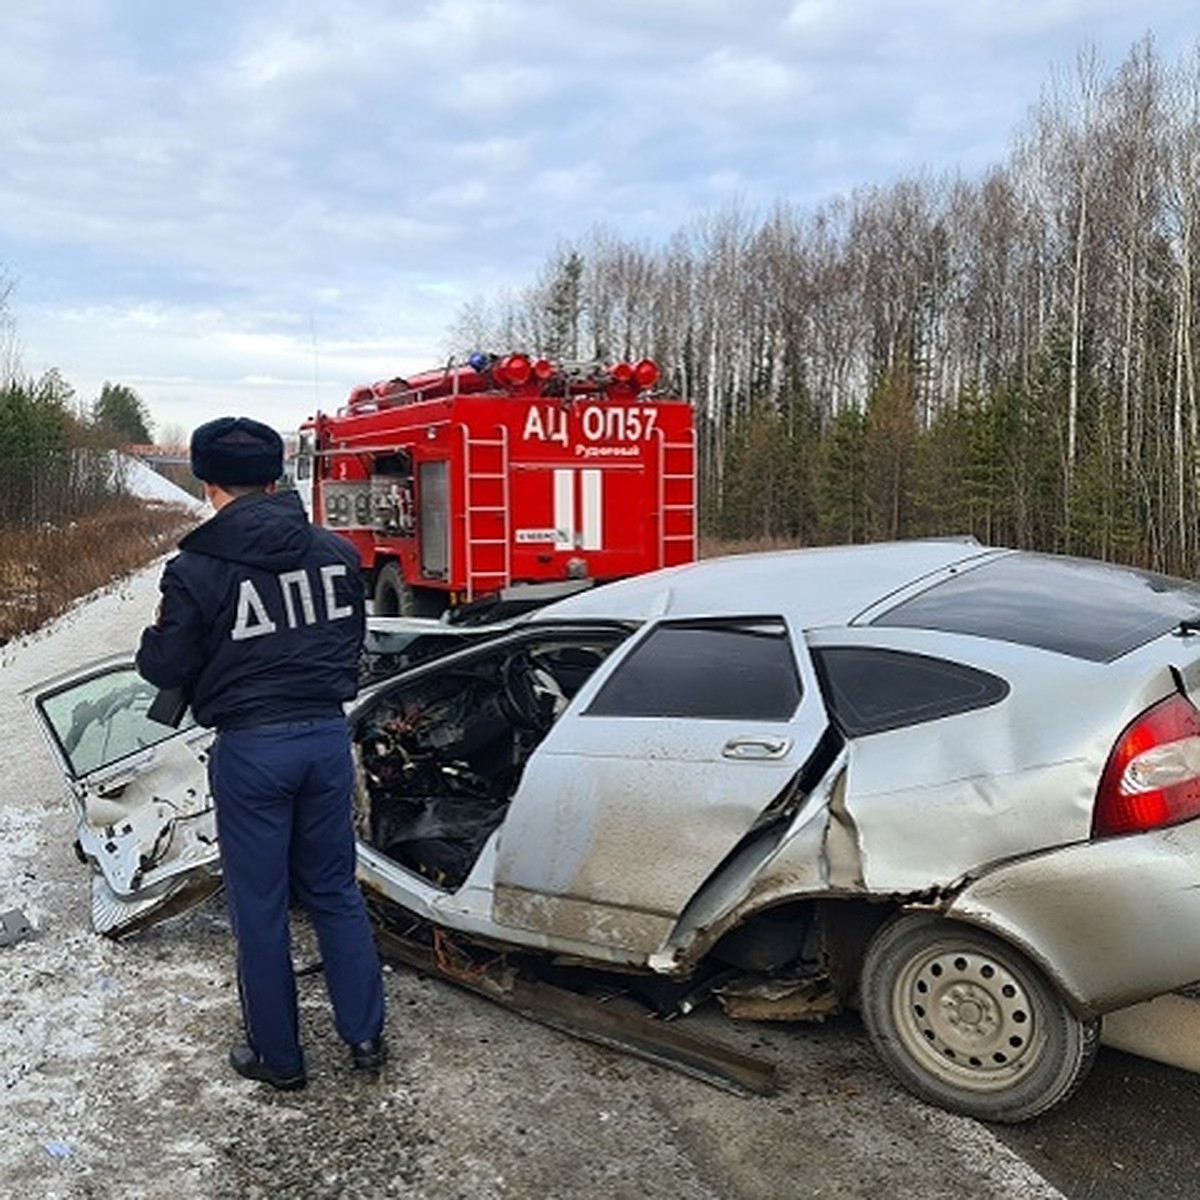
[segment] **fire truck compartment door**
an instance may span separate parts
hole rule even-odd
[[[448,463],[444,460],[422,462],[418,467],[420,559],[421,574],[426,578],[445,579],[449,574],[449,537],[450,533],[449,504],[449,480]]]

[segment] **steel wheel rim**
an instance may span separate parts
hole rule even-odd
[[[1002,957],[979,949],[942,946],[915,956],[899,975],[893,994],[893,1014],[899,1041],[912,1059],[943,1082],[978,1092],[1003,1091],[1038,1064],[1045,1046],[1046,1030],[1041,1006],[1027,978]]]

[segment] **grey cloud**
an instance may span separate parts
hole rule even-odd
[[[1037,5],[920,0],[901,7],[871,0],[494,0],[341,0],[208,0],[204,5],[131,5],[114,0],[18,0],[0,46],[0,265],[20,279],[15,308],[37,306],[35,355],[72,377],[91,321],[97,331],[86,371],[110,377],[285,376],[280,362],[295,357],[295,379],[311,378],[306,348],[315,327],[331,346],[329,378],[367,366],[352,347],[388,345],[419,360],[378,365],[382,376],[442,353],[442,333],[466,298],[527,284],[555,247],[605,223],[632,239],[661,240],[733,195],[761,207],[782,199],[812,204],[841,191],[926,167],[981,166],[1002,156],[1015,121],[1035,99],[1051,62],[1070,64],[1084,37],[1104,37],[1117,56],[1157,17],[1178,49],[1192,24],[1160,0],[1129,10],[1117,0],[1047,0]],[[193,305],[207,346],[192,350],[186,333]],[[51,313],[64,306],[89,318],[64,320],[55,335]],[[137,318],[148,310],[167,314],[158,326]],[[163,370],[163,346],[181,369]]]

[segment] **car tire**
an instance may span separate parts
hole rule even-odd
[[[1017,1122],[1037,1116],[1065,1100],[1088,1075],[1099,1045],[1099,1021],[1078,1019],[1040,969],[1017,949],[987,932],[927,913],[903,913],[883,926],[870,943],[864,959],[860,987],[862,1016],[877,1052],[899,1081],[921,1098],[955,1112],[986,1121]]]
[[[408,617],[416,615],[416,608],[413,590],[404,579],[396,563],[388,561],[379,572],[375,583],[373,613],[377,616],[393,616]]]

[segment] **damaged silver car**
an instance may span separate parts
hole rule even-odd
[[[365,688],[350,710],[359,763],[360,876],[383,919],[428,931],[435,944],[591,969],[694,993],[705,987],[735,1016],[788,1020],[857,1007],[884,1062],[919,1097],[986,1120],[1023,1121],[1064,1100],[1084,1078],[1096,1054],[1102,1015],[1200,980],[1200,589],[1186,582],[1095,562],[983,547],[968,541],[936,541],[792,551],[709,560],[593,589]],[[112,900],[173,899],[216,859],[203,779],[204,731],[147,731],[146,697],[119,671],[46,691],[37,700],[80,798],[80,846]]]

